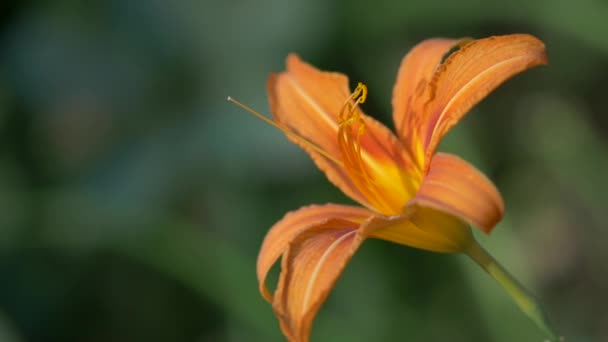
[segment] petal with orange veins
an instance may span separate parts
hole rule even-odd
[[[277,123],[287,128],[289,138],[309,153],[319,168],[325,172],[329,180],[351,198],[369,208],[374,208],[374,203],[364,191],[344,166],[342,152],[338,139],[338,132],[340,127],[339,118],[350,96],[347,77],[341,73],[321,71],[299,59],[296,55],[292,54],[287,57],[287,71],[271,75],[268,81],[268,91],[271,111]],[[408,177],[395,176],[395,170],[412,171],[412,166],[408,155],[392,132],[382,124],[364,114],[356,107],[357,113],[367,127],[359,142],[363,160],[376,171],[375,176],[400,182]],[[389,185],[397,189],[408,189],[410,185],[398,183]],[[321,153],[310,146],[309,142],[325,152]]]
[[[421,98],[446,53],[452,48],[460,44],[465,40],[457,39],[433,38],[423,41],[417,45],[403,58],[397,75],[397,79],[393,89],[392,103],[394,124],[399,137],[404,144],[410,145],[413,143],[412,138],[412,134],[416,129],[415,125],[422,113],[415,105],[416,100]],[[414,148],[417,146],[410,146]]]
[[[452,215],[467,223],[477,227],[486,233],[490,233],[493,228],[500,220],[504,213],[504,204],[500,194],[492,182],[482,173],[469,163],[454,155],[445,153],[437,153],[431,160],[429,169],[417,194],[409,201],[408,206],[415,205],[432,208]]]
[[[273,297],[266,286],[266,277],[271,267],[276,263],[280,256],[284,253],[295,236],[305,231],[326,223],[330,221],[338,220],[341,222],[347,222],[347,226],[357,226],[374,214],[366,209],[358,207],[333,204],[326,204],[324,205],[310,205],[288,213],[271,228],[265,237],[257,259],[257,274],[260,290],[263,296],[267,301],[272,302]]]
[[[427,167],[431,156],[444,135],[476,104],[492,91],[505,81],[515,75],[534,66],[546,64],[547,60],[543,42],[533,36],[525,34],[508,35],[491,37],[470,42],[449,56],[437,71],[430,85],[431,94],[425,109],[425,120],[422,124],[420,133],[425,147],[425,162]]]
[[[332,220],[306,230],[297,235],[290,243],[283,257],[281,273],[273,304],[273,308],[279,320],[282,331],[291,342],[308,342],[314,317],[327,297],[343,270],[365,238],[359,225],[342,220]]]

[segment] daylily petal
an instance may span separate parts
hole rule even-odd
[[[429,169],[417,194],[408,204],[429,207],[448,213],[466,222],[479,228],[486,233],[490,233],[492,229],[500,220],[504,213],[504,204],[499,192],[491,181],[482,173],[473,166],[455,155],[444,153],[437,153],[431,160]]]
[[[338,129],[338,116],[350,94],[347,76],[336,72],[324,72],[303,61],[296,54],[289,54],[286,60],[287,71],[273,75],[274,80],[269,82],[268,91],[271,98],[271,111],[276,120],[284,124],[299,134],[309,139],[332,155],[339,156],[339,149],[337,144],[336,133]]]
[[[276,121],[298,136],[303,138],[325,151],[327,155],[320,153],[293,135],[288,137],[307,151],[321,170],[325,172],[329,180],[354,200],[369,208],[377,209],[378,205],[366,188],[356,181],[344,166],[344,156],[339,144],[338,133],[340,125],[338,120],[350,96],[347,77],[342,74],[331,72],[323,72],[302,61],[296,55],[290,54],[287,59],[287,71],[272,75],[268,81],[268,89],[271,110]],[[400,208],[411,194],[406,193],[419,184],[414,183],[419,177],[406,177],[403,172],[415,172],[413,164],[409,160],[409,156],[397,139],[388,128],[362,113],[359,109],[355,109],[365,125],[364,133],[358,138],[354,139],[359,146],[363,162],[368,166],[372,177],[379,188],[377,192],[387,193],[385,200],[392,209]],[[393,189],[392,191],[383,191],[385,187]]]
[[[361,233],[358,225],[342,220],[332,220],[301,232],[290,243],[282,259],[282,268],[279,282],[274,299],[273,308],[280,322],[281,328],[290,342],[308,342],[313,319],[330,292],[338,278],[355,252],[366,237]]]
[[[530,35],[522,34],[498,36],[473,41],[448,57],[438,70],[429,87],[431,87],[430,97],[424,109],[426,117],[420,132],[425,148],[425,165],[428,166],[429,160],[443,136],[477,103],[506,80],[518,73],[535,66],[547,63],[544,45],[541,41]]]
[[[272,74],[268,80],[268,92],[271,111],[276,121],[318,146],[336,159],[341,159],[337,139],[338,124],[337,120],[341,109],[349,95],[347,76],[337,73],[322,72],[303,62],[295,54],[290,54],[287,59],[287,71],[279,74]],[[366,206],[370,205],[351,180],[346,170],[325,156],[315,151],[298,140],[287,136],[295,143],[307,151],[320,169],[325,172],[329,180],[352,199]]]
[[[393,109],[393,119],[398,136],[405,145],[413,149],[412,154],[417,147],[414,143],[417,137],[412,134],[416,131],[418,123],[422,114],[420,111],[414,111],[415,107],[413,102],[418,98],[421,98],[445,54],[453,47],[461,43],[464,40],[435,38],[426,40],[417,45],[403,58],[397,75],[397,79],[393,91],[392,103]]]
[[[425,206],[419,206],[415,202],[406,207],[405,213],[401,215],[390,217],[375,217],[367,227],[367,234],[371,237],[385,240],[396,243],[430,251],[450,253],[457,252],[461,252],[467,248],[472,240],[471,230],[467,224],[458,218],[448,213]]]
[[[310,205],[288,213],[271,228],[264,239],[257,261],[257,274],[260,290],[263,296],[267,301],[272,302],[273,296],[268,290],[265,284],[266,277],[271,267],[275,264],[279,257],[283,254],[294,237],[302,232],[333,220],[348,221],[350,226],[357,226],[374,214],[366,209],[358,207],[333,204],[326,204],[324,205]]]

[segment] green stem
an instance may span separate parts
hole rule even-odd
[[[473,242],[465,253],[478,264],[503,287],[516,303],[521,310],[549,337],[551,341],[559,341],[557,336],[549,325],[547,320],[536,299],[503,267],[484,249],[479,244],[477,241],[473,240]]]

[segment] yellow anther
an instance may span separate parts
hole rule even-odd
[[[367,97],[367,93],[368,93],[367,87],[363,83],[359,82],[357,87],[356,88],[354,93],[356,97],[357,95],[358,97],[356,101],[356,102],[360,104],[360,103],[364,103]]]
[[[368,92],[367,88],[363,83],[359,82],[353,93],[349,97],[345,102],[340,113],[339,118],[339,123],[341,124],[348,120],[355,120],[359,117],[356,111],[357,105],[364,103],[367,97]],[[361,119],[359,123],[363,123]],[[352,124],[352,121],[349,123]]]

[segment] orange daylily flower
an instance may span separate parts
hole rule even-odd
[[[380,123],[362,112],[358,105],[365,101],[367,90],[362,83],[351,94],[346,76],[338,73],[320,71],[292,54],[287,57],[287,71],[269,76],[268,91],[274,121],[268,120],[308,153],[331,182],[363,207],[333,204],[307,206],[289,213],[271,228],[264,240],[257,263],[257,274],[261,293],[272,305],[284,334],[290,341],[303,342],[308,341],[314,317],[349,260],[366,238],[376,238],[435,252],[464,252],[470,255],[474,241],[470,227],[474,226],[488,234],[503,215],[504,203],[496,187],[476,168],[455,155],[435,152],[438,144],[451,128],[477,103],[507,79],[529,68],[546,63],[544,44],[532,35],[516,34],[475,40],[432,39],[424,41],[412,49],[402,61],[394,88],[392,101],[396,135]],[[281,272],[276,291],[272,295],[265,283],[270,267],[282,257]],[[456,47],[460,48],[447,56]]]

